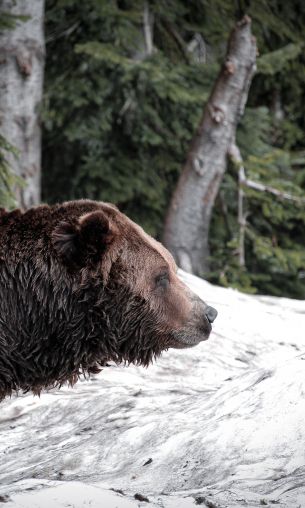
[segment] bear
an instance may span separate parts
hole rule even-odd
[[[217,312],[196,296],[177,276],[177,268],[173,258],[163,245],[153,238],[112,204],[88,200],[76,200],[61,204],[49,205],[43,204],[25,211],[0,209],[0,400],[13,393],[32,391],[36,395],[44,389],[61,386],[65,383],[74,384],[80,376],[99,372],[110,361],[147,366],[166,349],[191,347],[208,338]]]

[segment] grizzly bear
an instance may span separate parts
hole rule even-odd
[[[111,204],[86,200],[80,200],[52,206],[42,205],[24,212],[17,210],[10,212],[0,208],[0,400],[14,391],[32,391],[37,394],[44,388],[59,386],[66,382],[73,384],[81,374],[95,373],[109,361],[132,363],[146,366],[165,349],[190,347],[208,338],[217,312],[194,295],[177,276],[175,262],[167,250]]]

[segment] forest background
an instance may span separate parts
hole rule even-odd
[[[245,240],[245,266],[240,265],[238,255],[240,228],[238,217],[238,168],[230,160],[215,203],[209,235],[210,252],[209,271],[200,275],[215,283],[247,291],[305,299],[305,143],[304,134],[305,112],[305,57],[304,53],[305,5],[301,0],[213,0],[168,1],[106,0],[46,0],[44,21],[46,49],[43,99],[40,110],[43,131],[42,140],[42,200],[49,203],[78,198],[87,198],[114,202],[122,210],[154,236],[161,239],[167,210],[197,127],[225,54],[227,41],[232,27],[245,13],[250,16],[258,47],[257,68],[250,90],[246,110],[236,133],[247,178],[279,191],[279,195],[248,188],[244,188],[246,215]],[[7,154],[14,149],[1,137],[0,178],[0,206],[13,207],[16,178],[10,170]],[[153,43],[148,51],[145,30],[145,12],[148,8]],[[1,31],[13,30],[16,21],[1,12]],[[283,198],[282,192],[294,199]]]

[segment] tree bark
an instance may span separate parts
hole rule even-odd
[[[245,172],[242,159],[241,154],[236,142],[232,142],[232,143],[228,150],[228,154],[232,161],[238,168],[238,215],[237,219],[239,227],[239,239],[238,254],[239,266],[244,269],[246,265],[245,260],[245,232],[246,234],[247,216],[244,210],[244,186]]]
[[[251,20],[246,15],[235,27],[230,36],[226,58],[206,106],[197,132],[194,138],[184,167],[170,205],[166,220],[163,240],[168,249],[172,252],[179,266],[185,270],[202,276],[208,271],[209,257],[208,237],[211,214],[216,196],[226,168],[228,149],[235,138],[236,126],[243,113],[251,81],[256,68],[256,55],[257,51],[255,38],[251,34]]]
[[[147,58],[153,54],[153,16],[149,9],[149,5],[147,1],[144,2],[143,23],[143,27],[145,43],[146,53]]]
[[[43,85],[44,57],[45,53],[43,25],[44,17],[44,0],[32,0],[26,2],[22,0],[2,0],[1,7],[4,12],[14,15],[26,16],[25,21],[18,21],[14,29],[3,31],[0,36],[0,131],[4,138],[17,149],[17,156],[10,155],[8,161],[15,174],[24,179],[24,185],[18,185],[15,190],[16,198],[19,206],[26,209],[40,202],[41,144],[41,133],[39,116]]]

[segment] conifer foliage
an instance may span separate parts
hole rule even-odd
[[[246,291],[276,294],[305,298],[305,211],[304,80],[304,40],[305,8],[302,0],[238,0],[145,1],[135,0],[88,0],[82,3],[75,0],[46,0],[46,32],[47,52],[45,86],[43,156],[43,198],[51,202],[59,200],[82,197],[112,201],[155,236],[160,236],[167,207],[181,170],[192,139],[224,54],[228,35],[235,22],[245,14],[251,16],[259,50],[257,74],[251,88],[245,116],[238,130],[237,141],[241,154],[246,178],[263,186],[265,191],[243,185],[243,199],[245,264],[241,266],[239,254],[241,229],[238,219],[239,166],[230,161],[214,209],[210,235],[210,279],[221,284],[234,286]],[[269,192],[267,188],[277,189],[282,195]]]
[[[0,207],[9,208],[16,206],[16,202],[13,190],[15,185],[18,183],[20,187],[23,185],[23,181],[19,178],[19,179],[12,173],[11,169],[7,160],[7,154],[16,154],[14,149],[0,134]]]
[[[169,197],[177,178],[204,101],[213,82],[216,69],[193,65],[188,65],[176,40],[167,26],[177,9],[179,14],[187,10],[174,1],[168,14],[166,4],[156,2],[153,19],[154,40],[154,50],[152,55],[146,57],[143,33],[143,2],[100,2],[91,0],[85,3],[67,2],[65,8],[59,8],[57,2],[47,4],[47,43],[45,132],[44,155],[46,198],[56,200],[61,199],[64,191],[67,198],[84,196],[116,202],[124,212],[143,224],[148,231],[155,234],[160,232]]]

